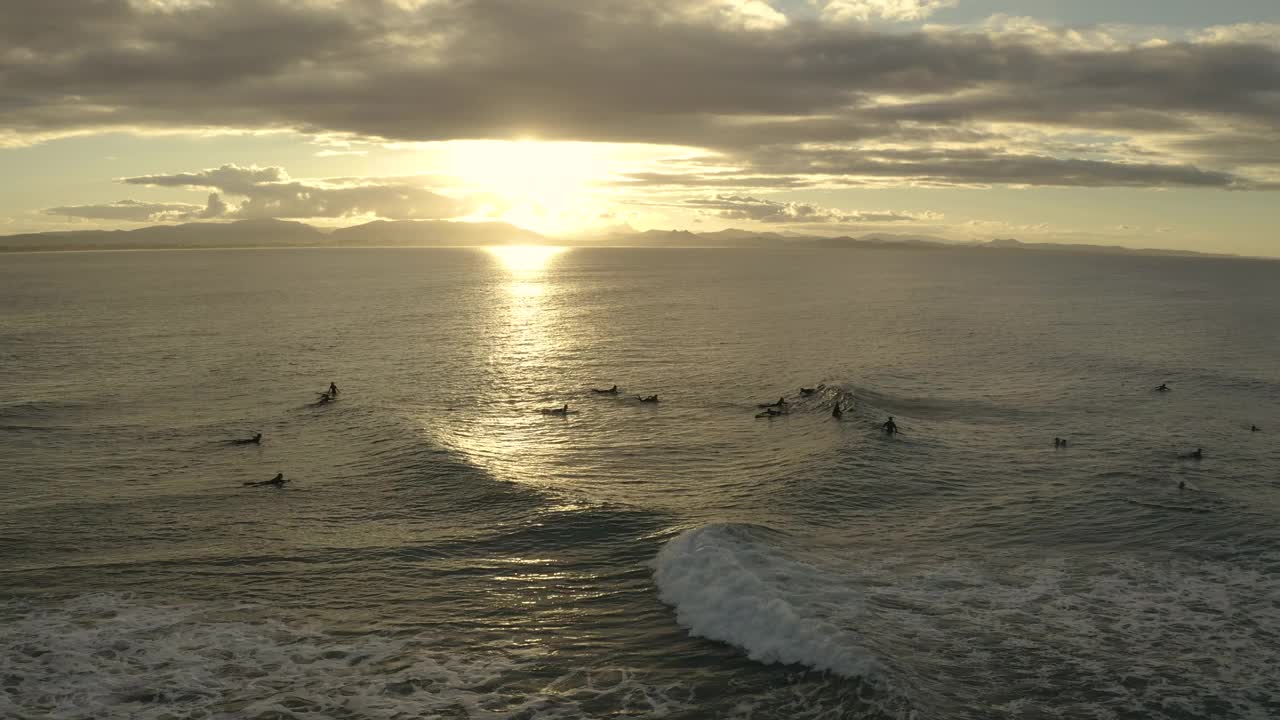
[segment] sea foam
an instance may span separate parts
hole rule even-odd
[[[127,595],[107,593],[80,596],[54,606],[28,607],[16,601],[0,605],[0,718],[49,718],[59,720],[169,720],[173,718],[335,720],[389,720],[412,717],[461,717],[492,720],[528,716],[549,720],[582,720],[596,715],[586,707],[617,706],[622,714],[666,714],[689,710],[678,689],[654,686],[632,668],[606,666],[575,669],[546,686],[530,678],[528,665],[539,662],[537,655],[516,647],[449,648],[428,636],[396,634],[335,635],[256,616],[269,608],[202,603],[160,604]]]

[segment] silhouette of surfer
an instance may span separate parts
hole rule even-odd
[[[1191,459],[1200,460],[1203,456],[1202,452],[1202,448],[1198,448],[1194,451],[1181,456],[1186,459]]]
[[[783,410],[777,409],[770,407],[755,415],[756,418],[770,418],[788,414]]]
[[[643,403],[655,403],[659,402],[657,394],[646,396],[637,396],[637,400]]]
[[[246,439],[238,439],[233,442],[236,444],[260,444],[262,433],[258,432],[254,437]]]
[[[328,394],[332,396],[336,396],[339,392],[338,388],[334,382],[331,382],[328,390]]]
[[[618,394],[618,387],[615,383],[611,388],[607,389],[599,389],[593,388],[592,391],[593,393],[602,394]]]
[[[545,414],[563,416],[569,414],[569,406],[566,402],[562,407],[558,408],[543,409],[541,412]]]
[[[1161,392],[1166,392],[1172,390],[1167,385],[1167,383],[1163,383],[1158,386],[1154,388],[1154,391]]]
[[[1258,426],[1254,425],[1251,425],[1250,431],[1253,432],[1260,432],[1261,430]]]
[[[285,479],[283,473],[277,473],[276,476],[269,480],[258,482],[246,482],[242,484],[245,486],[253,487],[268,486],[273,486],[279,488],[283,487],[289,481]]]
[[[890,416],[886,422],[882,424],[882,428],[887,434],[892,435],[897,434],[898,428],[894,420],[893,416]]]
[[[839,402],[836,402],[833,407],[832,412],[832,417],[836,419],[840,419],[843,414],[843,410],[842,410]]]

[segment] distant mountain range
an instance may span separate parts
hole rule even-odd
[[[1027,243],[1014,239],[996,239],[978,246],[983,248],[1046,251],[1055,252],[1125,254],[1171,256],[1214,257],[1241,257],[1233,254],[1207,253],[1192,251],[1149,248],[1131,248],[1119,246],[1080,244],[1045,243]]]
[[[130,230],[100,230],[36,233],[0,236],[0,251],[214,248],[361,246],[415,246],[544,244],[548,241],[540,235],[505,223],[460,223],[440,221],[379,221],[328,231],[300,222],[266,219],[153,226]]]
[[[1026,243],[1013,239],[997,239],[984,243],[959,243],[934,236],[875,233],[865,235],[829,237],[731,229],[700,233],[683,230],[624,230],[569,239],[551,238],[503,222],[379,221],[328,231],[301,222],[266,219],[150,226],[131,230],[99,230],[35,233],[0,236],[0,251],[43,251],[275,247],[427,247],[543,244],[547,245],[690,248],[694,247],[741,248],[813,247],[850,249],[884,247],[931,249],[964,247],[994,250],[1019,250],[1049,252],[1206,256],[1197,252],[1078,244]]]

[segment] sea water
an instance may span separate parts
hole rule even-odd
[[[957,250],[516,249],[321,249],[12,254],[0,256],[0,710],[3,718],[1180,718],[1280,717],[1280,263],[1248,260]],[[782,395],[788,415],[754,417]],[[244,487],[280,472],[286,487]],[[317,402],[331,381],[341,390],[333,402]],[[879,431],[891,414],[901,434]],[[568,403],[573,415],[539,412]],[[261,431],[262,444],[232,444]]]

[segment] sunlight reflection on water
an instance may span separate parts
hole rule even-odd
[[[480,389],[475,415],[466,419],[449,438],[449,443],[501,480],[517,482],[544,482],[559,458],[561,441],[556,437],[573,418],[548,418],[537,411],[543,405],[561,405],[563,398],[546,398],[547,388],[555,386],[557,358],[565,349],[562,308],[555,297],[557,284],[552,267],[570,248],[539,246],[502,246],[483,249],[495,263],[494,287],[498,292],[493,308],[489,362],[490,381],[487,387]]]

